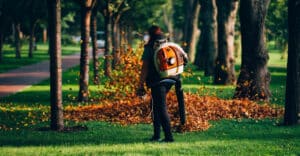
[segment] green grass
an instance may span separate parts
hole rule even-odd
[[[33,52],[33,58],[29,58],[28,55],[28,46],[23,45],[21,49],[21,57],[20,59],[16,59],[15,56],[15,49],[9,45],[5,44],[3,47],[3,60],[4,61],[0,62],[0,73],[6,72],[6,71],[14,69],[27,65],[32,64],[45,60],[49,59],[48,48],[48,44],[44,44],[41,43],[37,44],[37,50]],[[68,55],[73,54],[80,51],[80,46],[78,45],[71,45],[67,46],[62,46],[62,55]]]
[[[174,133],[175,142],[170,144],[162,143],[154,143],[148,142],[148,138],[152,135],[152,126],[149,124],[141,124],[125,126],[103,122],[92,121],[88,122],[74,123],[70,121],[66,121],[65,126],[79,125],[87,125],[88,131],[70,132],[39,131],[38,128],[49,126],[49,122],[39,122],[35,125],[26,124],[31,121],[32,112],[36,116],[35,120],[39,120],[40,114],[49,112],[49,79],[41,83],[9,97],[0,99],[0,124],[10,125],[13,130],[0,130],[0,155],[300,155],[300,126],[278,126],[282,119],[249,120],[251,119],[237,120],[231,120],[211,121],[211,127],[206,131],[202,132]],[[232,97],[235,87],[233,86],[217,86],[212,84],[212,78],[208,77],[203,77],[203,72],[197,70],[192,78],[184,78],[184,85],[185,91],[196,92],[202,95],[215,95],[228,100]],[[269,70],[271,71],[272,79],[270,86],[273,96],[271,102],[273,104],[284,105],[285,78],[286,74],[285,64],[285,60],[279,61],[280,57],[279,53],[275,52],[270,54]],[[74,67],[63,74],[63,96],[64,106],[69,105],[83,105],[75,101],[78,91],[78,79],[79,67]],[[99,96],[96,91],[103,86],[90,86],[93,96]]]
[[[270,120],[255,121],[253,120],[244,120],[240,121],[234,120],[222,120],[224,121],[214,122],[212,127],[207,131],[203,132],[177,133],[173,134],[177,142],[168,144],[162,143],[151,143],[147,141],[152,131],[151,125],[138,124],[140,125],[123,126],[101,122],[89,122],[85,123],[89,129],[88,131],[62,133],[36,130],[40,125],[30,128],[17,131],[7,131],[9,132],[0,131],[0,138],[1,142],[0,155],[300,155],[300,126],[286,127],[276,126],[276,121]]]

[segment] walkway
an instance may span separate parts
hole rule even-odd
[[[3,97],[13,94],[14,94],[25,89],[26,88],[38,83],[50,77],[49,66],[49,60],[35,64],[26,66],[6,72],[7,73],[0,73],[0,98]],[[63,56],[62,61],[62,65],[63,71],[64,71],[79,64],[80,54],[73,54],[75,55]]]

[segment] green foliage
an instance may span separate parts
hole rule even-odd
[[[163,0],[146,0],[142,1],[129,1],[128,3],[131,9],[124,13],[123,20],[124,21],[128,24],[134,27],[138,32],[142,32],[146,30],[150,25],[155,24],[163,25],[160,20],[161,18],[161,12],[163,5],[166,2]],[[131,22],[134,21],[136,22]]]
[[[267,36],[269,40],[275,40],[279,47],[283,48],[282,46],[287,43],[288,33],[287,27],[288,23],[287,16],[287,0],[279,0],[275,1],[271,1],[269,6],[268,13],[266,18],[266,22]]]

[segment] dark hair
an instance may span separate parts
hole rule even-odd
[[[152,25],[148,30],[148,32],[151,38],[152,37],[158,35],[159,35],[163,34],[160,27],[155,25]]]
[[[150,38],[149,42],[147,43],[152,44],[153,41],[158,39],[162,39],[166,37],[164,36],[162,31],[160,27],[156,25],[152,25],[148,30],[148,31]]]

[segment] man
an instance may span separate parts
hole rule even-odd
[[[154,134],[150,140],[151,141],[160,141],[160,128],[162,126],[165,137],[162,141],[165,142],[173,142],[174,140],[171,131],[170,119],[167,110],[166,99],[166,95],[169,91],[173,84],[166,82],[161,82],[162,79],[159,74],[155,69],[153,57],[154,53],[154,45],[156,40],[164,39],[165,38],[161,30],[158,26],[151,26],[148,31],[150,38],[148,42],[144,47],[144,52],[142,58],[143,63],[141,72],[140,77],[140,82],[138,92],[138,94],[144,94],[144,83],[146,82],[147,87],[151,88],[152,102],[153,114],[153,118]],[[177,78],[179,81],[179,75],[174,77],[175,81]]]

